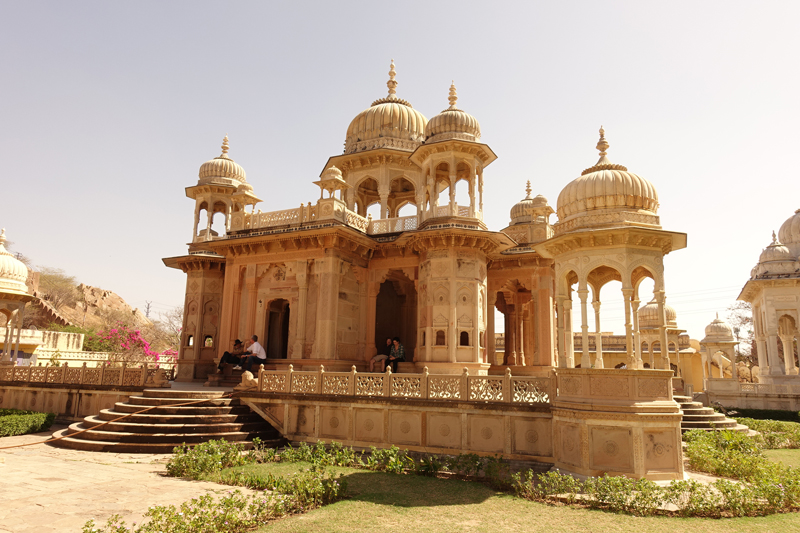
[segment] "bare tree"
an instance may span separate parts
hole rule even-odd
[[[758,365],[754,333],[754,326],[751,303],[742,301],[738,301],[727,308],[727,318],[732,328],[735,338],[739,343],[737,346],[737,360],[745,363],[749,369],[752,377],[752,368]]]
[[[67,307],[74,307],[78,299],[78,295],[76,279],[72,276],[68,276],[63,269],[48,267],[39,267],[39,287],[42,294],[42,299],[46,300],[51,306],[57,310]]]

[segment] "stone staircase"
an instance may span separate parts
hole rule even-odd
[[[675,396],[674,394],[673,398],[679,405],[682,409],[683,417],[681,424],[682,433],[694,429],[698,429],[706,431],[723,430],[730,430],[747,433],[749,429],[748,427],[737,423],[735,420],[727,418],[724,414],[718,413],[709,407],[704,407],[702,403],[693,401],[692,397],[686,396]]]
[[[113,409],[102,410],[98,415],[87,417],[82,421],[55,433],[53,437],[66,437],[52,443],[57,446],[88,451],[101,451],[125,453],[171,453],[174,447],[184,443],[191,446],[211,440],[240,441],[250,448],[252,439],[258,437],[269,446],[278,446],[284,442],[282,436],[270,425],[236,398],[223,398],[224,391],[198,391],[163,389],[145,389],[141,396],[132,396],[125,402],[116,403]],[[141,414],[135,414],[93,430],[103,422],[110,421],[131,413],[136,413],[149,407],[155,407]],[[182,406],[175,405],[199,400],[200,403]],[[84,429],[89,430],[77,435],[73,434]]]

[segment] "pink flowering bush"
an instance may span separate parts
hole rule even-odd
[[[109,363],[121,362],[136,363],[146,363],[173,364],[177,358],[177,351],[170,349],[159,351],[153,349],[147,339],[142,336],[141,330],[132,328],[123,324],[117,324],[115,327],[91,333],[86,340],[101,349],[97,350],[110,352]]]

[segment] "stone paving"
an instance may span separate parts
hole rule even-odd
[[[209,492],[218,493],[227,492],[231,487],[212,483],[175,479],[163,475],[168,454],[123,454],[88,452],[58,448],[43,444],[11,449],[1,449],[8,446],[43,441],[54,431],[64,427],[54,425],[49,432],[22,436],[0,438],[0,529],[0,533],[34,532],[39,533],[62,532],[80,532],[86,521],[93,518],[99,526],[114,514],[120,514],[128,524],[139,522],[149,506],[161,504],[177,504]]]

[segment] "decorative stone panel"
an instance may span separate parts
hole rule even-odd
[[[320,407],[320,428],[319,435],[324,438],[329,438],[342,440],[348,438],[348,413],[347,409]]]
[[[389,441],[393,443],[418,446],[422,445],[422,413],[417,412],[399,411],[389,411],[389,417],[390,421],[389,426]]]
[[[462,447],[461,438],[461,417],[459,414],[429,413],[427,423],[427,441],[429,446],[433,447],[459,449]]]
[[[468,445],[472,450],[495,453],[502,453],[504,450],[504,443],[503,418],[491,417],[469,416],[468,421]]]
[[[672,471],[677,468],[677,464],[681,459],[679,433],[672,429],[668,428],[661,431],[656,430],[644,432],[645,468],[649,471]]]
[[[382,442],[384,438],[383,434],[384,420],[384,411],[373,409],[355,409],[355,415],[354,432],[356,441],[375,442]]]
[[[553,453],[552,432],[552,420],[548,418],[512,418],[512,453],[547,457],[551,457]]]
[[[633,455],[632,428],[599,427],[590,427],[590,468],[597,470],[606,470],[614,472],[634,472]]]

